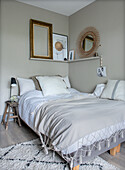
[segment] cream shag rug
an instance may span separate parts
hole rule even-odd
[[[48,155],[45,155],[43,150],[41,147],[41,143],[39,139],[36,139],[31,141],[22,143],[7,147],[8,148],[1,148],[0,151],[0,170],[69,170],[68,164],[59,156],[56,153],[54,157],[53,155],[53,152],[51,151],[50,150]],[[90,162],[85,163],[80,165],[80,170],[114,170],[118,169],[114,166],[105,161],[99,157],[96,157],[95,159]]]

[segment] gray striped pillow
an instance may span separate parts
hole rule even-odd
[[[108,82],[105,89],[104,90],[101,96],[101,98],[106,98],[114,100],[121,100],[125,101],[125,81],[123,80],[108,80]]]

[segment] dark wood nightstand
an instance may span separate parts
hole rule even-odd
[[[19,126],[21,126],[21,124],[18,112],[18,102],[7,101],[5,102],[6,104],[5,111],[3,117],[3,118],[1,123],[4,124],[5,124],[6,131],[8,128],[8,124],[9,118],[13,118],[16,123],[16,119],[18,122]],[[7,118],[7,122],[5,122],[6,115],[8,115]],[[12,116],[9,115],[12,114]]]

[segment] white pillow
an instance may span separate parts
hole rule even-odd
[[[100,97],[105,87],[105,84],[97,84],[97,85],[93,93],[96,97]]]
[[[62,77],[62,78],[66,84],[67,88],[71,88],[71,86],[68,76],[64,76],[66,77]]]
[[[104,90],[101,96],[101,98],[105,98],[112,99],[121,100],[125,101],[125,81],[121,80],[122,81],[118,80],[108,80],[108,82],[105,89]]]
[[[67,89],[65,82],[63,81],[61,77],[53,76],[38,76],[40,77],[36,77],[39,82],[40,85],[43,93],[45,97],[46,96],[53,95],[61,94],[70,93]]]
[[[32,79],[31,79],[17,78],[19,85],[20,91],[20,95],[22,95],[27,92],[33,90],[35,90],[35,85]]]

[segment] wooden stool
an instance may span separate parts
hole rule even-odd
[[[16,118],[20,127],[21,125],[21,124],[18,112],[18,103],[16,102],[7,101],[5,102],[6,104],[5,110],[1,124],[5,124],[6,131],[8,128],[8,124],[9,118],[13,118],[16,123]],[[7,118],[7,122],[5,123],[6,114],[7,116],[8,114]],[[10,116],[10,114],[13,114],[13,116]],[[12,108],[12,112],[11,110]]]

